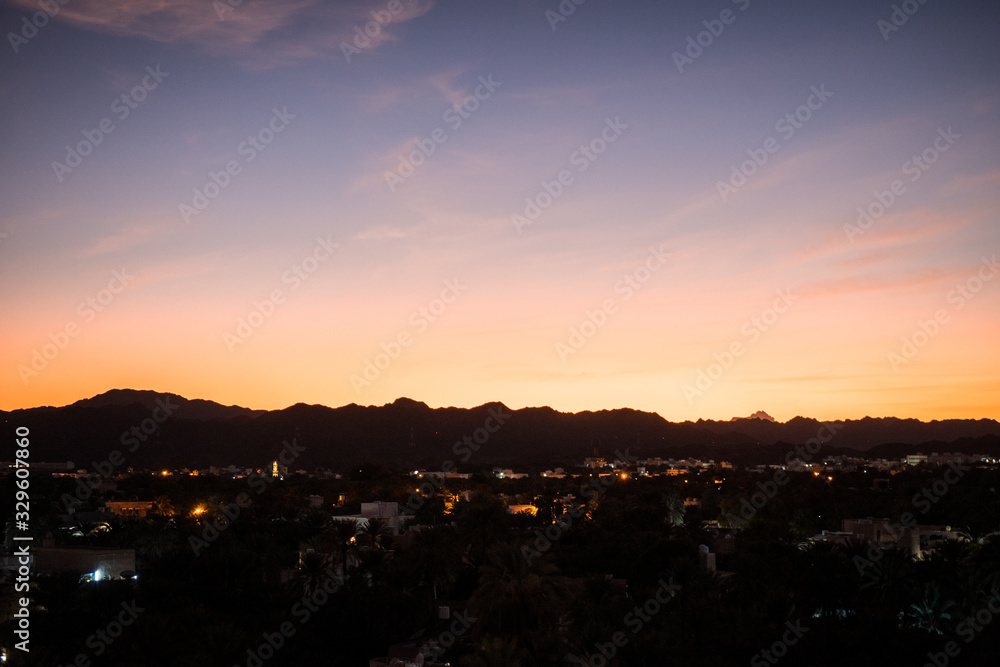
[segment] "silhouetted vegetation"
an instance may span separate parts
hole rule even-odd
[[[36,577],[31,593],[32,649],[29,654],[8,650],[11,664],[49,667],[71,664],[81,652],[96,666],[205,666],[261,664],[306,666],[361,665],[403,643],[439,647],[438,660],[456,665],[699,665],[774,664],[762,655],[798,627],[795,643],[778,646],[781,665],[922,665],[953,640],[961,651],[949,664],[979,664],[998,649],[999,624],[985,624],[971,635],[967,619],[985,610],[1000,585],[1000,477],[996,470],[972,469],[918,520],[960,528],[969,539],[944,543],[915,561],[905,549],[880,549],[875,560],[865,542],[806,542],[821,530],[839,530],[843,518],[874,516],[894,519],[914,510],[913,496],[938,478],[935,468],[910,468],[878,487],[865,472],[839,474],[833,480],[792,472],[789,483],[735,533],[735,549],[717,550],[726,520],[763,477],[744,470],[707,471],[676,478],[631,478],[598,485],[590,478],[500,480],[488,477],[451,481],[419,509],[410,529],[394,537],[385,521],[353,522],[336,519],[375,498],[405,505],[414,487],[411,477],[366,465],[348,479],[293,478],[275,482],[232,519],[225,512],[248,487],[246,479],[141,475],[120,479],[116,496],[155,499],[154,513],[141,519],[110,516],[101,522],[66,520],[59,502],[37,505],[38,543],[135,548],[137,580],[83,581],[79,572]],[[110,643],[92,637],[114,620],[125,604],[143,611]],[[54,500],[71,488],[71,481],[37,477],[35,490]],[[285,622],[295,629],[272,654],[255,653]],[[471,622],[448,635],[454,621],[439,619],[438,606],[461,610]],[[191,546],[214,516],[224,528],[199,549]],[[698,556],[700,544],[715,552],[717,572],[708,572]],[[499,493],[511,504],[535,505],[537,513],[510,514]],[[95,508],[110,496],[96,493],[80,511]],[[323,508],[309,507],[310,493],[329,499]],[[0,485],[0,497],[13,498],[9,476]],[[585,483],[603,491],[589,496],[580,489]],[[343,494],[346,503],[331,509],[329,500]]]

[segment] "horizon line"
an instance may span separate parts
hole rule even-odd
[[[929,423],[953,421],[992,421],[1000,424],[1000,419],[991,417],[930,419],[925,421],[915,417],[884,416],[844,417],[833,419],[821,419],[800,414],[783,421],[774,417],[767,410],[759,410],[748,416],[736,416],[729,418],[712,418],[700,417],[696,420],[671,421],[658,412],[642,410],[626,406],[593,410],[566,411],[547,405],[526,405],[519,407],[513,407],[501,400],[495,400],[473,406],[443,405],[434,406],[425,401],[401,395],[392,401],[380,404],[363,404],[352,402],[338,406],[300,401],[278,408],[252,408],[244,405],[222,403],[214,399],[202,398],[193,398],[173,392],[148,389],[135,389],[126,387],[109,389],[92,396],[81,398],[63,405],[40,405],[7,409],[0,407],[0,412],[9,413],[20,411],[42,409],[63,409],[84,401],[92,400],[113,392],[147,393],[176,396],[187,401],[204,401],[214,403],[223,407],[234,408],[264,413],[282,412],[298,405],[305,405],[309,407],[321,407],[333,410],[354,406],[365,408],[375,408],[386,407],[402,400],[421,404],[433,410],[449,409],[470,410],[497,405],[513,411],[536,409],[548,409],[558,413],[571,415],[588,413],[611,412],[624,410],[658,416],[668,423],[680,424],[689,423],[695,424],[700,421],[717,422],[726,422],[755,419],[781,425],[785,425],[797,419],[813,420],[820,423],[862,421],[866,419],[894,419],[902,421],[912,420],[921,423]],[[761,412],[772,419],[753,416]]]

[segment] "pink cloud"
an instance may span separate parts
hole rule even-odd
[[[341,43],[353,43],[356,27],[363,29],[373,18],[372,11],[389,18],[363,48],[371,49],[395,38],[394,27],[425,14],[433,8],[433,0],[398,0],[399,12],[389,12],[387,5],[352,1],[324,2],[320,0],[285,0],[281,2],[245,2],[235,7],[223,0],[212,2],[205,0],[75,0],[61,7],[56,19],[87,30],[141,38],[164,43],[191,44],[212,55],[231,58],[252,69],[268,69],[321,58],[343,58]],[[15,0],[15,4],[26,10],[37,9],[35,0]],[[300,28],[294,36],[284,34],[283,30],[293,24]]]

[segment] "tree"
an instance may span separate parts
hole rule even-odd
[[[541,660],[541,647],[548,643],[546,633],[553,632],[564,613],[570,597],[566,587],[556,568],[546,556],[536,558],[529,564],[522,554],[518,544],[500,543],[489,552],[486,562],[480,569],[480,582],[469,602],[470,613],[477,619],[477,632],[481,635],[517,640],[535,661]]]
[[[676,494],[670,494],[664,498],[663,505],[665,512],[664,519],[668,526],[675,527],[680,526],[684,524],[685,507],[683,499]]]
[[[912,626],[926,630],[931,633],[940,635],[949,627],[957,610],[957,606],[954,601],[943,597],[937,583],[929,582],[925,587],[922,599],[917,603],[911,604],[905,615],[907,620]]]
[[[391,534],[391,529],[388,524],[388,520],[384,518],[371,518],[359,523],[357,535],[361,537],[363,542],[372,550],[384,550]]]
[[[167,517],[175,515],[175,509],[170,500],[166,495],[160,495],[153,500],[151,509],[152,513]]]
[[[340,560],[342,571],[345,575],[349,568],[349,554],[356,543],[359,530],[358,522],[355,520],[342,520],[332,520],[324,527],[324,533],[332,542],[337,551],[340,555]]]
[[[298,568],[298,578],[302,583],[305,594],[312,595],[317,589],[320,583],[328,576],[327,571],[330,565],[328,557],[322,552],[314,550],[308,550],[301,556]]]
[[[521,661],[525,654],[518,648],[516,640],[512,638],[488,637],[482,643],[474,655],[463,659],[462,664],[468,667],[522,667],[525,663]]]
[[[405,552],[406,559],[411,568],[410,575],[417,585],[430,587],[434,601],[439,598],[439,588],[453,583],[461,566],[461,551],[453,528],[448,526],[422,530],[416,534],[413,543]]]

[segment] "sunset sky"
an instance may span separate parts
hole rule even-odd
[[[0,275],[3,287],[0,410],[65,404],[115,388],[150,389],[268,410],[305,403],[381,405],[404,395],[435,407],[500,401],[513,408],[543,404],[565,411],[636,407],[675,420],[744,416],[762,408],[777,418],[1000,418],[1000,12],[993,1],[826,2],[571,0],[551,0],[274,0],[70,0],[51,18],[32,0],[0,1],[0,84],[4,121],[0,126]]]

